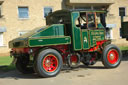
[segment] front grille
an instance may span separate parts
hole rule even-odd
[[[13,47],[19,47],[24,45],[24,43],[22,42],[15,42],[14,44],[13,42]]]

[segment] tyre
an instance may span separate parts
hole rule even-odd
[[[16,65],[15,65],[17,70],[22,73],[25,74],[34,73],[33,67],[28,67],[29,59],[30,58],[24,58],[24,59],[19,57],[18,59],[17,57]]]
[[[114,68],[118,66],[119,66],[120,62],[121,64],[122,54],[120,50],[117,46],[110,44],[111,45],[107,45],[104,49],[103,52],[102,61],[103,65],[107,68]]]
[[[79,67],[80,63],[80,55],[76,53],[76,54],[69,55],[67,59],[68,59],[68,63],[69,67],[74,68],[75,68]]]
[[[53,49],[44,49],[46,50],[42,50],[41,53],[40,51],[37,57],[36,56],[35,66],[34,64],[35,70],[38,74],[40,77],[52,77],[57,75],[60,71],[62,67],[63,62],[62,59],[62,55],[61,57],[60,53]]]
[[[87,54],[87,55],[83,57],[82,62],[85,66],[93,65],[96,64],[97,58],[97,53],[90,53],[92,54]]]

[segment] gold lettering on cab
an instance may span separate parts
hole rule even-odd
[[[91,35],[103,35],[104,33],[104,31],[93,31],[92,30]]]
[[[102,40],[101,36],[93,36],[93,40],[94,39],[97,41]]]
[[[104,39],[104,31],[103,30],[100,30],[96,31],[91,31],[90,35],[92,36],[94,42],[95,41],[99,41]]]

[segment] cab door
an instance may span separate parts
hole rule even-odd
[[[83,50],[89,49],[91,46],[91,42],[93,41],[89,38],[93,38],[91,37],[90,36],[90,30],[95,29],[97,28],[96,21],[96,13],[94,12],[86,12],[86,20],[85,18],[81,16],[84,21],[84,23],[85,23],[87,24],[83,26],[85,27],[82,27],[82,33],[81,31],[82,39],[82,46]],[[83,14],[83,16],[84,16],[84,15]]]
[[[88,30],[82,29],[82,46],[83,50],[89,49],[90,48],[89,41],[89,37]]]

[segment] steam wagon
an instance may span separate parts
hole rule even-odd
[[[102,59],[101,60],[103,64],[106,68],[114,68],[118,66],[120,64],[122,56],[120,49],[116,46],[112,44],[110,39],[106,39],[105,32],[106,27],[104,25],[105,21],[102,19],[105,13],[104,11],[79,11],[60,10],[49,14],[46,19],[46,26],[42,27],[36,28],[29,32],[9,42],[9,47],[12,49],[10,53],[14,58],[16,67],[20,72],[25,73],[35,72],[40,75],[38,76],[45,77],[51,77],[55,76],[60,72],[63,65],[66,65],[72,68],[77,67],[79,66],[81,62],[86,66],[90,65],[94,65],[98,59]]]

